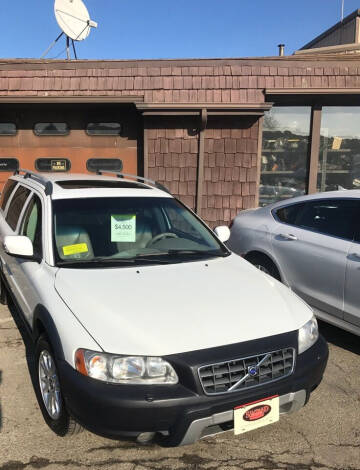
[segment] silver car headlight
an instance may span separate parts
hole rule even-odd
[[[314,315],[305,325],[298,330],[298,353],[301,354],[312,346],[317,340],[319,336],[318,324],[316,319]]]
[[[113,383],[132,384],[174,384],[178,383],[178,377],[172,366],[166,361],[160,357],[127,356],[123,356],[97,352],[83,349],[78,349],[75,354],[75,365],[77,370],[84,375],[100,380]]]

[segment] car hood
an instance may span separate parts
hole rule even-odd
[[[286,287],[258,270],[237,255],[232,254],[228,257],[201,261],[152,266],[88,269],[60,268],[56,274],[55,285],[57,292],[82,324],[104,351],[118,354],[159,356],[214,347],[261,338],[295,330],[301,327],[312,315],[310,308]]]

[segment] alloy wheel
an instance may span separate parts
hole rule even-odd
[[[39,381],[40,389],[44,405],[50,417],[55,420],[59,419],[62,409],[62,403],[59,380],[54,360],[51,354],[47,350],[43,350],[40,354],[38,364]]]

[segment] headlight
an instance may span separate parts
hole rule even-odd
[[[176,373],[172,366],[160,357],[123,356],[101,353],[83,349],[78,349],[75,354],[75,365],[77,370],[84,375],[100,380],[114,383],[141,384],[174,384],[178,383],[178,378]]]
[[[300,354],[307,350],[316,342],[319,336],[318,328],[318,324],[314,315],[303,327],[298,330],[298,353]]]

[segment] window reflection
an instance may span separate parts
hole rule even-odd
[[[57,122],[51,122],[45,123],[36,123],[34,127],[34,133],[38,136],[49,136],[64,135],[68,135],[70,131],[69,127],[67,123]]]
[[[12,135],[16,135],[17,131],[16,125],[13,123],[3,122],[1,123],[0,124],[0,135],[8,136]]]
[[[87,134],[90,135],[120,135],[121,131],[121,124],[116,122],[102,122],[100,123],[88,123],[86,129]]]
[[[259,205],[263,206],[276,201],[304,194],[307,185],[308,171],[308,153],[311,107],[274,107],[269,111],[265,113],[263,129],[263,142],[261,162],[261,171]]]
[[[345,188],[345,189],[360,188],[360,107],[323,107],[322,112],[320,139],[320,148],[318,172],[317,187],[317,191],[330,191]]]

